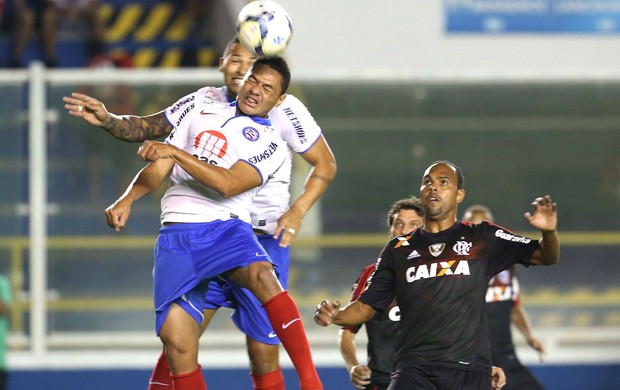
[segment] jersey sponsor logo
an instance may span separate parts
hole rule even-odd
[[[252,127],[245,127],[242,131],[242,133],[246,139],[253,142],[258,140],[260,136],[258,130]]]
[[[183,120],[190,111],[195,107],[194,103],[193,103],[185,109],[181,114],[175,125],[175,127],[178,127]]]
[[[285,323],[284,322],[281,326],[283,330],[286,329],[294,323],[298,321],[301,321],[301,318],[297,318]]]
[[[470,270],[468,261],[464,260],[446,260],[448,261],[443,261],[426,264],[421,264],[417,266],[409,267],[406,271],[406,279],[408,283],[412,283],[418,280],[438,277],[460,275],[470,275]]]
[[[291,123],[301,144],[303,144],[307,142],[305,131],[299,120],[293,110],[289,107],[282,110],[283,111]]]
[[[410,235],[403,237],[397,237],[398,242],[395,244],[394,248],[398,248],[402,246],[408,246],[410,245],[408,241],[412,236]]]
[[[173,114],[177,111],[183,106],[188,103],[194,100],[195,98],[193,95],[189,97],[176,103],[170,110],[171,113]]]
[[[228,145],[227,138],[220,132],[213,130],[206,130],[197,135],[193,145],[196,149],[201,151],[200,153],[202,157],[209,158],[215,155],[221,159],[226,153]]]
[[[394,306],[387,312],[388,317],[391,321],[398,322],[401,320],[401,314],[399,306]]]
[[[438,244],[433,244],[428,247],[429,251],[434,257],[438,257],[442,253],[445,248],[445,243],[436,243]]]
[[[202,102],[206,104],[213,104],[216,100],[217,102],[217,93],[214,91],[210,89],[205,92],[205,96],[203,97]],[[207,114],[202,114],[205,115]]]
[[[465,256],[469,255],[469,252],[472,246],[472,242],[461,241],[457,241],[453,247],[454,253],[455,251],[458,255]]]
[[[408,260],[422,256],[415,250],[414,250],[408,255],[407,260]]]
[[[260,162],[265,160],[274,154],[278,147],[277,143],[272,142],[267,149],[266,148],[263,152],[259,154],[249,158],[248,161],[253,164],[256,164]]]
[[[527,244],[531,242],[531,239],[525,237],[519,236],[514,235],[506,232],[501,229],[500,229],[495,232],[495,236],[502,239],[513,242],[522,243]]]

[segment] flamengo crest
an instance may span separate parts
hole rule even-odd
[[[472,242],[461,241],[457,241],[453,247],[454,252],[455,252],[459,255],[464,256],[469,255],[469,252],[472,246]]]

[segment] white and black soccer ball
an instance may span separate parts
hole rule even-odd
[[[237,31],[240,43],[251,53],[253,53],[260,57],[271,57],[280,55],[286,48],[293,34],[293,29],[291,20],[285,9],[274,1],[266,0],[258,0],[250,3],[243,7],[240,12],[237,21]]]

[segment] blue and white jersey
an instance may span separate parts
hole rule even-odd
[[[273,126],[289,146],[287,160],[282,169],[278,171],[274,177],[257,195],[252,206],[251,213],[252,223],[254,227],[271,234],[275,233],[278,219],[288,210],[290,203],[290,194],[289,189],[291,181],[292,165],[292,150],[301,155],[311,148],[322,135],[321,129],[311,114],[302,102],[294,96],[287,94],[281,105],[271,110],[269,114]]]
[[[165,110],[166,117],[175,127],[165,141],[185,151],[204,162],[223,168],[229,168],[238,161],[242,161],[254,167],[262,177],[262,184],[245,192],[226,198],[197,181],[178,165],[174,166],[171,175],[171,184],[161,201],[162,209],[161,222],[205,222],[235,218],[250,222],[250,208],[257,193],[275,174],[287,160],[285,144],[272,127],[269,119],[241,115],[237,116],[235,104],[220,101],[216,88],[206,87],[182,98]]]
[[[273,127],[288,145],[286,162],[273,177],[258,193],[254,199],[251,210],[251,219],[253,227],[271,234],[275,233],[278,219],[287,211],[290,205],[290,194],[289,190],[291,179],[293,158],[291,150],[299,154],[303,154],[311,148],[322,135],[322,130],[306,107],[299,99],[288,93],[281,105],[272,109],[268,114]],[[209,88],[211,98],[223,102],[233,102],[228,95],[226,86],[217,88]]]

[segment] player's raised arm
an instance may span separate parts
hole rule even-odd
[[[557,204],[553,202],[549,194],[534,200],[531,205],[535,208],[533,213],[527,212],[523,215],[531,226],[542,231],[542,238],[540,241],[540,248],[534,252],[530,261],[532,264],[547,265],[552,265],[559,262],[560,251],[559,238],[557,231]]]
[[[65,103],[64,107],[68,112],[69,115],[83,119],[90,124],[100,127],[117,139],[127,142],[138,142],[160,138],[169,134],[173,128],[166,117],[164,111],[148,116],[122,115],[117,115],[108,111],[102,102],[90,96],[75,92],[73,92],[70,97],[62,97]]]
[[[281,233],[283,235],[279,244],[282,247],[288,247],[293,241],[302,224],[302,220],[306,214],[327,188],[336,175],[337,168],[335,158],[324,137],[322,135],[313,146],[307,151],[301,155],[304,160],[311,164],[312,168],[307,177],[303,191],[293,203],[287,212],[280,217],[274,238],[278,239]]]
[[[324,300],[316,306],[314,317],[314,321],[319,325],[325,327],[333,323],[334,324],[342,326],[349,326],[358,325],[366,322],[372,318],[376,311],[372,306],[363,303],[358,300],[353,302],[342,308],[340,308],[341,304],[339,301],[331,302],[327,300]]]

